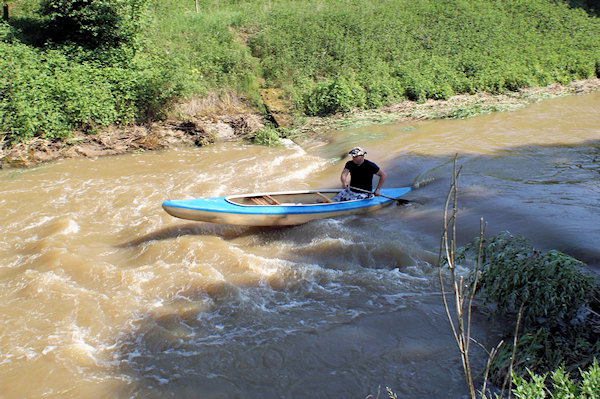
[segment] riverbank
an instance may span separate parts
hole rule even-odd
[[[66,158],[105,156],[173,148],[183,146],[202,146],[224,141],[238,141],[250,139],[267,124],[271,116],[262,114],[256,109],[247,105],[242,99],[230,96],[224,100],[213,97],[197,99],[178,105],[167,119],[162,122],[101,130],[94,134],[76,133],[66,141],[59,141],[37,138],[27,142],[9,146],[0,141],[0,168],[17,167],[30,167],[43,163]],[[511,111],[522,108],[539,101],[560,96],[586,94],[600,90],[600,79],[589,79],[565,85],[555,84],[545,87],[524,89],[497,95],[486,93],[453,96],[447,100],[429,100],[425,102],[407,101],[375,110],[347,112],[326,117],[297,117],[285,132],[300,144],[308,140],[323,140],[323,134],[329,131],[369,125],[446,118],[464,118],[486,113]]]

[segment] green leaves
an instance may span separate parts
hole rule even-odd
[[[497,306],[496,310],[499,315],[515,314],[524,301],[522,320],[525,328],[542,325],[549,330],[567,325],[576,325],[578,314],[582,308],[591,306],[599,286],[594,278],[584,272],[585,264],[561,252],[553,251],[543,254],[536,250],[523,238],[513,236],[508,233],[502,233],[495,237],[484,240],[482,257],[483,263],[480,271],[478,289],[481,296],[488,302],[494,302]],[[466,247],[465,254],[478,247],[476,242]]]
[[[176,96],[203,96],[210,92],[234,91],[258,103],[258,86],[284,88],[300,112],[313,116],[390,105],[408,98],[412,100],[446,99],[458,93],[497,92],[600,76],[600,20],[562,1],[528,0],[501,2],[490,0],[473,1],[343,0],[312,1],[284,0],[266,3],[262,0],[201,2],[202,13],[193,13],[193,4],[174,0],[41,0],[41,15],[27,15],[27,24],[0,25],[0,42],[4,44],[0,69],[6,81],[1,83],[0,126],[12,139],[36,136],[61,137],[76,129],[162,116]],[[461,117],[482,111],[475,106],[454,112],[450,117]],[[45,47],[24,49],[19,40]],[[47,67],[47,60],[56,67],[62,56],[63,64],[58,70]],[[25,0],[30,10],[39,0]]]
[[[124,44],[131,45],[135,42],[142,18],[144,8],[149,0],[42,0],[40,6],[40,13],[45,19],[47,34],[53,41],[61,43],[65,41],[71,41],[79,45],[92,48],[105,47],[116,47]]]
[[[322,116],[340,112],[346,112],[354,108],[364,107],[366,99],[364,89],[353,80],[349,80],[343,77],[339,77],[331,81],[326,81],[318,84],[311,92],[307,94],[304,100],[304,112],[308,115]]]
[[[482,242],[481,264],[472,271],[470,277],[470,287],[477,280],[477,294],[486,304],[490,304],[495,317],[516,319],[521,311],[521,326],[514,363],[516,373],[522,376],[527,367],[534,372],[546,372],[554,370],[564,363],[567,371],[572,371],[578,367],[591,364],[593,356],[600,352],[600,337],[595,331],[600,328],[600,283],[586,269],[585,264],[559,251],[541,252],[532,247],[526,239],[504,232]],[[506,346],[500,349],[492,367],[493,374],[498,382],[508,370],[508,363],[512,355],[512,347]],[[479,247],[479,238],[459,250],[459,259],[476,259]],[[536,389],[537,383],[527,388]]]
[[[516,398],[523,399],[542,399],[546,397],[546,393],[544,381],[547,375],[539,376],[529,372],[529,382],[522,377],[518,376],[513,376],[513,382],[516,387],[512,390]]]
[[[569,373],[565,371],[564,364],[551,373],[551,378],[548,382],[547,374],[539,375],[535,374],[531,370],[527,370],[528,377],[513,376],[513,381],[514,387],[512,391],[517,398],[524,399],[542,398],[549,397],[556,399],[594,399],[598,397],[600,390],[600,368],[595,358],[587,371],[579,370],[580,377],[577,379],[572,379]]]
[[[252,138],[251,142],[255,144],[264,145],[273,147],[281,144],[281,138],[277,130],[271,126],[267,126],[262,129],[256,132],[256,135]]]
[[[0,41],[0,51],[5,56],[0,59],[0,73],[4,78],[0,84],[0,131],[9,133],[8,140],[26,140],[34,137],[53,138],[66,138],[75,129],[92,132],[101,127],[131,123],[137,120],[160,117],[171,101],[181,93],[182,87],[173,82],[172,71],[164,65],[154,60],[138,56],[124,67],[119,64],[108,66],[97,63],[72,61],[63,51],[55,50],[38,51],[21,44],[7,44]]]
[[[588,78],[598,74],[597,54],[600,50],[600,21],[577,9],[569,8],[566,3],[535,0],[509,2],[483,1],[472,2],[460,1],[445,2],[426,0],[417,2],[384,0],[376,2],[329,0],[320,4],[282,1],[276,7],[262,8],[258,19],[248,16],[256,31],[248,43],[253,55],[259,59],[269,86],[294,87],[300,110],[319,115],[342,110],[348,105],[357,108],[377,107],[404,98],[419,101],[430,99],[445,99],[456,94],[486,91],[495,93],[518,90],[523,87],[537,86]],[[367,102],[356,101],[355,93],[348,90],[342,91],[349,98],[333,101],[340,106],[320,106],[316,112],[312,105],[332,102],[323,100],[323,87],[341,76],[356,82],[366,94]],[[394,89],[391,96],[386,87]],[[313,85],[305,84],[309,78]]]

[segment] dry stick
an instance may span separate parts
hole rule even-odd
[[[482,397],[486,397],[487,383],[489,374],[493,360],[504,342],[505,341],[501,340],[498,345],[489,352],[488,359],[485,370],[483,387],[481,393],[482,393]]]
[[[509,394],[508,398],[510,399],[512,395],[512,391],[511,387],[512,383],[512,376],[514,363],[517,347],[518,336],[518,332],[522,315],[522,311],[525,304],[527,298],[525,298],[520,307],[516,324],[514,337],[513,344],[513,349],[510,361],[509,370],[504,382],[503,385],[501,394],[503,396],[506,385],[509,380],[511,381],[509,388]]]
[[[465,330],[464,300],[465,298],[463,287],[463,278],[457,279],[455,265],[456,243],[456,217],[458,209],[457,202],[458,185],[457,184],[460,168],[457,169],[457,155],[454,159],[453,176],[451,186],[446,201],[444,211],[444,223],[440,246],[440,258],[439,277],[445,309],[456,341],[460,351],[462,363],[467,385],[469,389],[471,398],[475,399],[476,397],[469,359],[470,334],[470,327],[467,334]],[[456,326],[454,324],[446,297],[441,269],[442,253],[443,249],[451,272],[450,276],[454,292],[454,296],[456,316]],[[450,218],[448,218],[448,209],[452,199],[452,212]],[[450,227],[452,230],[452,237],[449,243],[448,233]],[[470,310],[469,312],[469,324],[470,322]]]
[[[462,276],[458,282],[456,278],[455,258],[456,248],[456,217],[458,210],[457,202],[458,194],[458,176],[460,169],[455,172],[456,182],[454,186],[453,199],[452,236],[451,249],[451,253],[454,266],[452,276],[455,288],[455,297],[457,317],[458,327],[460,335],[459,336],[461,343],[461,350],[466,380],[472,399],[476,398],[469,358],[469,354],[470,340],[469,335],[466,335],[464,321],[464,291],[463,280]],[[454,166],[454,170],[456,170],[456,158],[455,156]]]
[[[483,239],[486,225],[482,217],[480,220],[480,230],[479,239],[478,254],[476,263],[475,268],[475,277],[473,282],[473,286],[471,287],[470,292],[469,304],[467,310],[468,313],[467,318],[467,336],[470,340],[471,334],[471,328],[472,306],[478,282],[480,266],[481,266],[483,246]]]
[[[444,249],[450,270],[454,292],[457,316],[457,327],[454,323],[450,313],[440,265],[438,272],[445,309],[456,341],[460,351],[466,380],[472,399],[476,398],[473,379],[469,360],[470,342],[475,342],[485,350],[483,345],[471,338],[472,307],[477,286],[482,263],[483,247],[483,240],[486,224],[482,217],[480,221],[480,229],[477,259],[475,269],[475,276],[468,299],[466,333],[464,321],[465,287],[461,276],[460,285],[456,278],[455,257],[457,201],[458,183],[457,183],[461,168],[456,168],[457,157],[455,155],[453,174],[453,178],[444,208],[444,223],[440,246],[439,258],[441,263],[442,250]],[[481,392],[484,396],[487,388],[487,382],[492,363],[504,341],[502,341],[489,352],[485,373],[483,388]],[[448,243],[448,230],[452,227],[452,241]],[[448,218],[448,209],[452,199],[452,214]],[[513,360],[516,349],[516,340],[513,352]]]
[[[443,301],[447,316],[451,326],[453,334],[458,344],[458,335],[455,328],[449,309],[449,305],[447,301],[444,283],[442,273],[442,250],[446,244],[447,232],[448,226],[449,226],[447,213],[453,187],[454,183],[454,177],[450,189],[448,195],[446,199],[444,210],[444,222],[442,234],[440,239],[439,264],[438,273]],[[450,264],[450,259],[447,254],[446,260],[447,258],[451,269],[453,268],[453,264]]]
[[[442,234],[440,240],[439,263],[438,275],[440,280],[440,283],[444,305],[448,319],[449,319],[453,334],[458,343],[457,334],[451,315],[449,311],[449,306],[446,297],[445,287],[443,281],[443,277],[441,271],[442,255],[442,251],[447,241],[447,232],[449,224],[448,219],[448,208],[451,197],[451,195],[455,182],[456,173],[454,173],[450,188],[446,200],[444,210],[444,222]],[[448,258],[449,266],[452,270],[454,264],[450,264],[450,259],[446,250],[446,260]]]

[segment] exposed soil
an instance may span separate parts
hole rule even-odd
[[[250,139],[268,122],[280,124],[290,124],[289,130],[296,141],[316,139],[328,131],[362,125],[428,119],[469,117],[477,114],[518,109],[544,99],[567,95],[591,93],[600,89],[600,79],[590,79],[565,85],[555,84],[547,87],[522,89],[518,92],[496,95],[485,93],[455,96],[447,100],[435,101],[431,100],[423,103],[407,101],[377,110],[359,111],[322,118],[294,118],[276,103],[268,103],[273,93],[266,92],[262,94],[268,114],[264,114],[237,98],[222,98],[210,97],[192,100],[175,108],[173,116],[162,122],[118,128],[105,129],[95,134],[76,133],[66,141],[58,141],[36,138],[28,142],[9,145],[0,140],[0,167],[27,167],[64,158],[83,157],[94,157],[170,148],[180,146],[202,146],[221,141],[234,141]]]

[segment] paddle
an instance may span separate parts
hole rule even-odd
[[[397,205],[404,204],[402,205],[407,204],[412,202],[414,202],[409,200],[401,198],[400,197],[396,198],[380,194],[380,196],[386,198],[391,199],[397,201]],[[355,187],[350,186],[349,188],[353,190],[371,194],[375,195],[374,194],[373,192]]]

